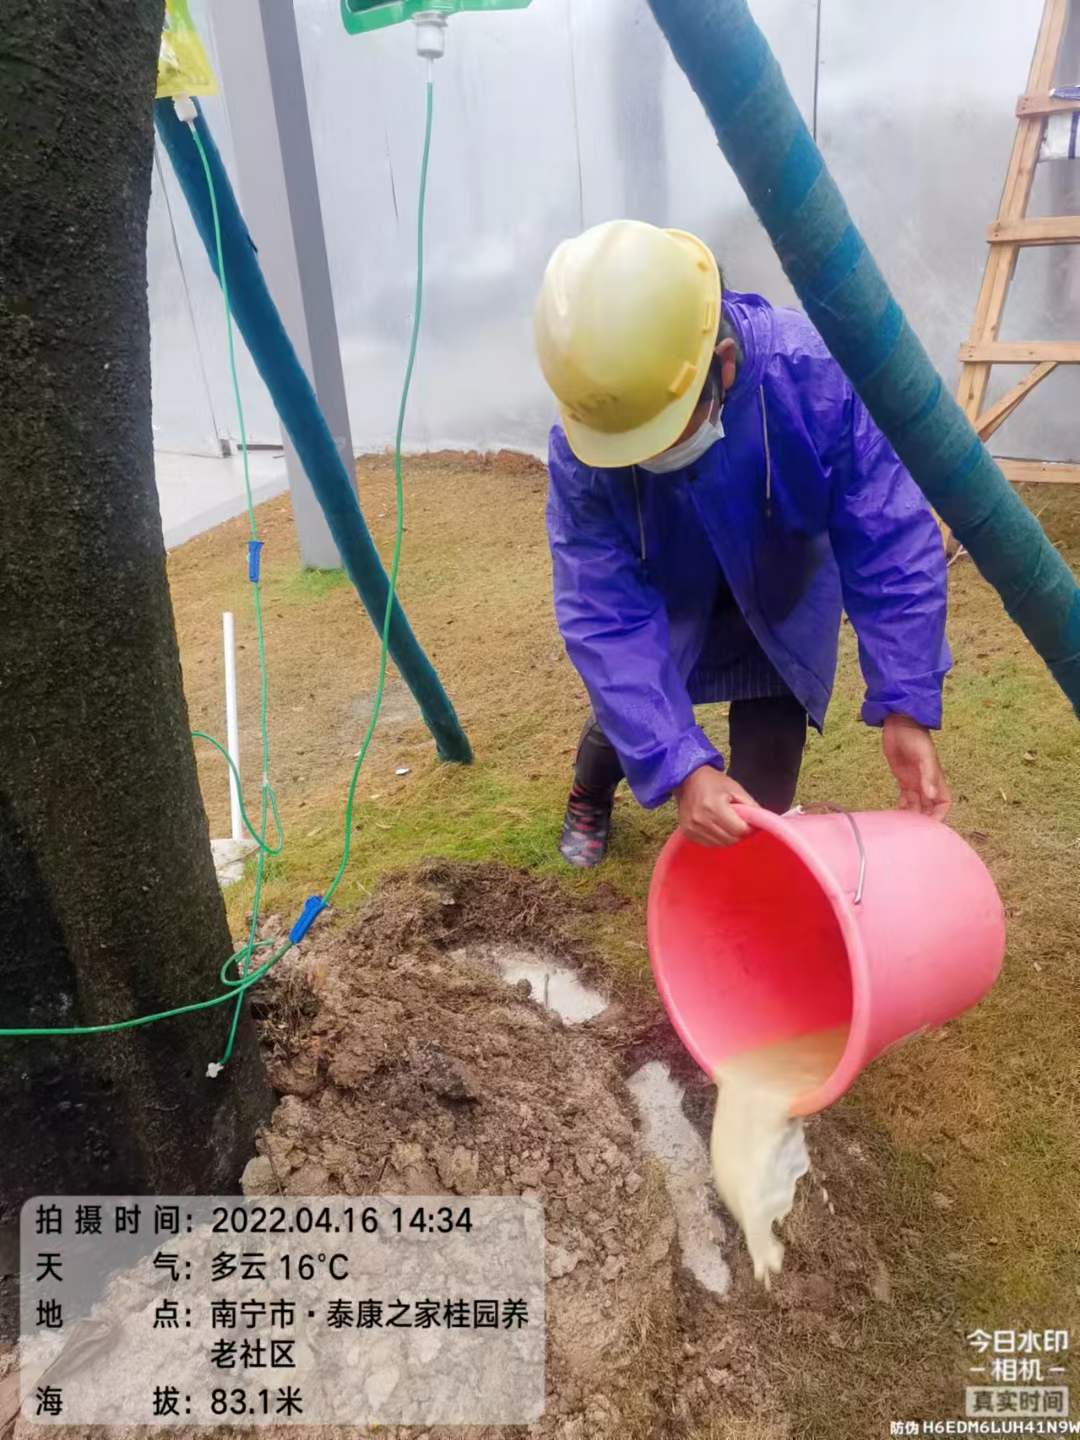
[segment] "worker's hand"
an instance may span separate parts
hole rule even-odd
[[[732,807],[732,802],[755,804],[752,798],[736,781],[710,765],[703,765],[692,772],[676,791],[679,827],[687,838],[701,845],[716,846],[733,844],[748,834],[751,829]]]
[[[883,729],[883,748],[885,756],[899,787],[899,809],[920,813],[941,821],[947,814],[952,804],[951,791],[940,763],[931,732],[906,716],[896,714],[886,717]]]

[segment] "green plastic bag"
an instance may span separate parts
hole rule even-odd
[[[421,12],[434,12],[448,16],[466,11],[489,11],[527,8],[532,0],[341,0],[343,22],[347,31],[352,34],[365,33],[409,20]]]
[[[198,33],[190,15],[187,0],[166,0],[165,19],[159,55],[157,98],[170,98],[183,94],[191,96],[216,94],[217,83]]]

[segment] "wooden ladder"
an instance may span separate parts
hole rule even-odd
[[[960,349],[961,371],[956,398],[984,442],[1006,421],[1025,397],[1060,364],[1080,364],[1080,341],[1038,341],[1004,342],[997,340],[1006,300],[1021,246],[1080,243],[1080,216],[1030,217],[1026,214],[1048,116],[1058,113],[1080,111],[1080,100],[1056,99],[1050,94],[1069,14],[1069,0],[1045,0],[1026,92],[1017,103],[1018,124],[997,218],[988,228],[989,251],[970,336]],[[1080,483],[1080,465],[1033,460],[1000,459],[1001,470],[1014,482]],[[983,410],[993,364],[1023,364],[1032,366],[1024,378],[988,409]]]

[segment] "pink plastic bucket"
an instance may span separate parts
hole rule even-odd
[[[706,849],[677,833],[667,842],[654,870],[648,902],[649,949],[655,982],[673,1025],[690,1054],[709,1076],[732,1055],[814,1031],[849,1025],[849,1037],[841,1060],[828,1080],[793,1103],[792,1114],[809,1114],[828,1106],[848,1089],[863,1068],[889,1046],[920,1030],[943,1023],[975,1004],[991,987],[1001,968],[1006,937],[1002,904],[985,865],[966,842],[944,824],[900,811],[801,813],[778,816],[757,808],[739,807],[755,833],[732,847]]]

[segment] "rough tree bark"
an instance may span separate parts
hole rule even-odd
[[[218,969],[232,946],[212,861],[183,694],[153,469],[145,244],[153,147],[152,103],[164,0],[0,0],[0,1026],[66,1026],[113,1021],[206,998],[218,990]],[[15,1232],[20,1204],[33,1193],[211,1193],[234,1188],[270,1101],[251,1027],[243,1024],[232,1064],[216,1081],[205,1078],[207,1062],[220,1058],[231,1013],[228,1006],[110,1037],[0,1040],[0,1332],[13,1326]]]

